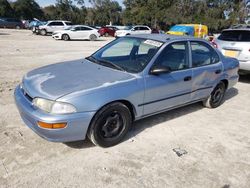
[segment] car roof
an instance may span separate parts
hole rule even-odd
[[[139,38],[143,39],[154,40],[159,41],[164,43],[168,42],[172,40],[185,40],[190,39],[202,41],[206,41],[207,40],[197,38],[190,36],[182,36],[176,35],[160,34],[142,34],[138,35],[129,35],[125,37]]]
[[[148,27],[150,26],[144,25],[134,25],[131,27]]]
[[[250,31],[250,28],[230,28],[229,29],[225,29],[222,31]]]
[[[72,25],[72,27],[86,27],[94,29],[97,29],[93,27],[92,26],[84,25],[83,25]]]
[[[60,20],[50,20],[47,22],[70,22],[72,21]]]

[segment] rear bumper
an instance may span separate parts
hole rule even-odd
[[[229,89],[236,85],[239,79],[239,75],[237,73],[237,75],[230,77],[228,81],[228,89]]]
[[[249,71],[250,71],[250,61],[239,61],[240,63],[240,70]]]
[[[50,114],[34,108],[32,104],[24,95],[21,90],[19,86],[15,90],[14,94],[16,105],[17,106],[22,119],[23,119],[24,123],[36,133],[43,138],[49,141],[58,142],[69,142],[73,141],[84,140],[91,120],[95,113],[95,112],[78,113],[63,115],[56,115]],[[39,127],[37,124],[38,121],[49,123],[62,123],[66,122],[67,126],[62,129],[47,129]]]

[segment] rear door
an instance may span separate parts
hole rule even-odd
[[[151,29],[145,26],[141,26],[140,29],[140,34],[150,34],[151,33]]]
[[[57,30],[63,30],[64,29],[64,25],[63,22],[59,21],[55,21],[48,24],[47,32],[53,32]]]
[[[191,51],[192,67],[193,73],[192,80],[193,78],[192,87],[191,100],[193,101],[204,98],[208,97],[212,90],[214,86],[219,80],[223,70],[223,66],[219,56],[215,50],[208,44],[204,42],[200,41],[191,41],[190,43]]]
[[[140,34],[140,27],[137,26],[133,28],[132,27],[131,34]]]
[[[94,30],[88,27],[82,26],[81,29],[81,38],[84,39],[89,39],[89,37],[91,33],[92,30]]]

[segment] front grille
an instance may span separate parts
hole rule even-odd
[[[33,99],[22,87],[21,90],[24,96],[25,96],[31,103]]]

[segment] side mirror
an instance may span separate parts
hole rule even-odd
[[[150,74],[153,75],[157,75],[169,73],[171,72],[170,67],[165,66],[161,65],[157,65],[153,66],[150,70]]]
[[[74,28],[72,28],[71,31],[76,31],[76,29]]]

